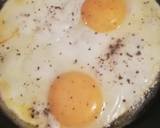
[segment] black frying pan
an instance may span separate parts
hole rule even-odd
[[[155,97],[151,102],[150,104],[146,106],[145,110],[140,114],[139,118],[136,119],[138,120],[136,120],[131,124],[130,125],[125,127],[126,128],[160,128],[160,89],[159,91]],[[11,120],[7,118],[1,110],[0,111],[0,128],[17,128],[19,127],[15,125]],[[0,0],[0,8],[2,8],[5,3],[6,0]],[[157,1],[160,5],[160,0],[158,0]]]

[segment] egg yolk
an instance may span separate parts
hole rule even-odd
[[[120,26],[120,25],[124,19],[126,11],[125,0],[85,0],[81,8],[81,13],[82,19],[84,23],[95,31],[98,32],[108,32],[113,30]]]
[[[49,99],[49,104],[50,110],[52,114],[56,119],[63,126],[77,127],[85,125],[96,119],[100,114],[102,106],[102,97],[101,92],[99,86],[95,80],[87,74],[79,72],[67,72],[69,73],[60,74],[62,75],[58,76],[56,80],[54,80],[53,84],[50,89],[49,96],[48,101]]]

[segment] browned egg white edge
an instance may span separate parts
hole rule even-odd
[[[132,107],[127,111],[119,117],[113,121],[110,125],[111,126],[104,126],[101,128],[122,128],[127,125],[131,123],[132,122],[144,112],[146,106],[149,105],[150,101],[155,97],[157,93],[160,88],[160,72],[159,72],[156,79],[155,80],[153,84],[154,86],[148,90],[149,91],[145,93],[144,96],[145,97],[143,101],[142,99],[138,104],[133,107]],[[16,124],[22,128],[37,128],[37,126],[34,126],[20,119],[19,118],[14,112],[7,107],[5,103],[0,96],[0,107],[5,114]],[[0,0],[0,9],[2,8],[7,0]],[[160,2],[160,0],[159,0],[159,4]]]

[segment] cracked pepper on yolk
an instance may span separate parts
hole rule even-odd
[[[99,115],[101,111],[102,105],[102,95],[99,86],[95,80],[87,74],[79,72],[70,72],[59,75],[57,78],[53,83],[53,84],[50,89],[49,96],[48,101],[49,99],[49,104],[51,113],[52,113],[57,120],[62,126],[66,126],[77,127],[85,125],[91,122],[96,119]]]
[[[126,12],[125,0],[85,0],[81,8],[81,13],[82,19],[84,23],[95,31],[98,32],[108,32],[113,30],[120,26],[120,25],[124,19]]]

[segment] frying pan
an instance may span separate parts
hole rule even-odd
[[[146,105],[144,110],[140,113],[138,118],[131,124],[125,127],[126,128],[160,128],[160,89],[157,94],[152,100],[149,104]],[[0,128],[18,128],[20,127],[16,126],[0,109]],[[0,0],[0,9],[2,8],[6,1],[7,0]],[[160,6],[160,0],[156,0],[159,4]],[[159,87],[160,85],[160,84],[158,85]]]

